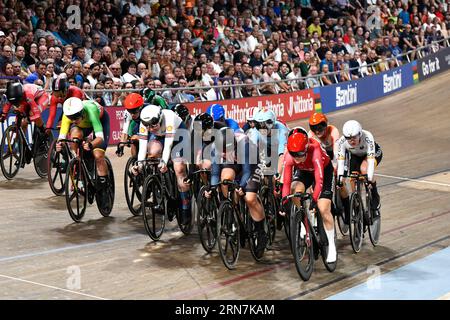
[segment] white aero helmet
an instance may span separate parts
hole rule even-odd
[[[246,120],[249,121],[253,121],[254,119],[255,114],[259,111],[259,108],[257,107],[251,107],[246,110]]]
[[[350,120],[346,122],[343,127],[343,134],[346,138],[350,138],[355,137],[361,135],[362,131],[362,127],[361,125],[358,121],[354,120]]]
[[[71,97],[67,99],[66,99],[63,105],[63,112],[68,118],[72,118],[72,119],[80,117],[82,115],[83,107],[83,103],[81,99],[76,97]]]
[[[162,111],[161,107],[154,105],[146,105],[142,110],[140,116],[141,122],[146,126],[152,126],[156,125],[160,123],[162,118]]]
[[[272,110],[268,109],[264,109],[260,110],[254,114],[254,120],[258,122],[264,122],[268,121],[274,123],[276,120],[276,115]]]

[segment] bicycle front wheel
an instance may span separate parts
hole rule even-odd
[[[265,186],[261,190],[261,198],[262,204],[264,208],[267,227],[268,240],[267,245],[267,249],[270,249],[275,240],[276,233],[277,229],[277,221],[276,202],[275,197],[273,193],[269,187]]]
[[[66,176],[65,187],[65,193],[66,203],[69,214],[73,221],[80,222],[84,215],[87,207],[88,190],[86,173],[79,158],[75,158],[70,161],[68,168],[68,172]]]
[[[309,280],[313,271],[314,265],[314,255],[313,240],[311,232],[311,226],[304,210],[300,209],[293,212],[291,217],[292,221],[290,230],[291,240],[291,247],[297,272],[304,282]]]
[[[146,231],[150,238],[155,241],[159,240],[163,233],[165,225],[165,204],[164,200],[163,189],[160,180],[155,176],[148,176],[144,182],[142,197],[142,202],[141,209],[143,217],[144,225]]]
[[[25,141],[23,141],[22,137],[18,129],[15,125],[12,125],[7,128],[2,137],[1,144],[1,158],[0,164],[2,172],[6,179],[10,180],[14,178],[18,172],[24,160],[24,145]]]
[[[63,146],[63,150],[60,152],[56,152],[56,146],[57,140],[54,140],[51,145],[48,151],[47,162],[47,168],[48,166],[47,174],[47,178],[51,189],[54,194],[58,196],[63,195],[65,190],[65,183],[67,170],[69,164],[70,158],[69,154],[70,152],[67,146]]]
[[[356,253],[360,252],[362,246],[364,229],[363,222],[363,209],[361,201],[359,196],[357,193],[353,193],[351,197],[350,204],[350,210],[349,233],[352,247],[354,252]]]
[[[36,134],[36,138],[33,157],[33,162],[35,170],[39,177],[46,178],[49,170],[48,161],[48,155],[49,147],[51,142],[49,137],[44,134]],[[35,130],[39,130],[36,127]]]
[[[218,213],[217,235],[220,255],[223,262],[226,267],[231,270],[235,268],[239,256],[240,248],[240,234],[238,217],[230,201],[225,199],[220,205]]]
[[[124,176],[124,186],[126,202],[129,209],[133,216],[137,216],[141,214],[142,184],[142,176],[134,176],[131,169],[137,161],[137,158],[133,157],[130,157],[127,162],[125,169]]]
[[[213,250],[217,242],[217,220],[218,210],[217,206],[216,199],[212,198],[206,198],[204,195],[204,191],[208,188],[205,186],[203,186],[198,193],[197,198],[197,228],[201,243],[206,252],[211,253]]]

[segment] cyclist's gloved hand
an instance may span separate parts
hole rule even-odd
[[[0,121],[2,124],[5,120],[7,116],[6,114],[2,113],[0,116]]]
[[[133,166],[131,170],[133,174],[134,175],[136,176],[143,171],[143,163],[141,162],[139,162]]]
[[[159,169],[161,173],[166,173],[168,169],[167,166],[167,164],[163,161],[165,160],[161,160],[158,166]]]
[[[209,186],[211,187],[207,188],[206,189],[204,192],[204,196],[207,198],[211,198],[212,194],[216,191],[217,187],[218,186]]]
[[[240,187],[236,188],[236,192],[237,192],[239,196],[245,196],[246,193],[245,192],[243,187],[239,186]]]
[[[192,182],[192,177],[193,176],[189,175],[187,177],[183,179],[183,183],[186,184],[191,184]]]
[[[343,176],[341,175],[339,175],[337,179],[337,182],[336,183],[338,187],[342,187],[343,185]]]
[[[122,157],[124,154],[124,145],[121,145],[117,147],[116,154],[118,157]]]
[[[93,146],[91,142],[83,141],[83,149],[87,151],[89,151],[93,150]]]
[[[310,205],[309,210],[312,211],[317,209],[317,203],[316,201],[312,199],[310,202]]]
[[[61,152],[62,150],[62,143],[58,141],[56,144],[55,148],[56,152]]]

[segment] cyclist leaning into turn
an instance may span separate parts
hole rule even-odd
[[[368,130],[363,130],[360,123],[354,120],[348,120],[343,127],[343,136],[337,141],[338,149],[337,153],[338,163],[338,167],[337,171],[338,179],[338,183],[342,188],[342,194],[346,197],[342,199],[348,202],[348,191],[343,183],[346,160],[350,159],[349,168],[349,172],[356,171],[361,172],[361,174],[367,174],[372,190],[372,209],[374,210],[379,209],[379,197],[374,176],[375,167],[381,162],[383,154],[380,146],[376,143],[372,134]],[[348,225],[349,216],[345,217],[345,221]]]
[[[284,160],[283,185],[282,196],[285,197],[292,193],[300,192],[303,193],[314,183],[313,196],[313,203],[317,203],[317,206],[323,219],[324,226],[329,244],[328,254],[326,259],[327,263],[335,262],[337,258],[337,254],[334,239],[335,235],[334,222],[331,212],[333,169],[330,158],[326,153],[317,140],[308,137],[306,131],[302,128],[298,127],[289,132],[287,147],[288,152],[285,156]],[[283,205],[282,212],[283,216],[289,209],[286,201]],[[295,205],[299,205],[299,199],[292,199]]]
[[[138,135],[140,124],[140,113],[144,105],[144,100],[142,96],[136,93],[130,93],[125,97],[123,104],[126,110],[124,117],[123,126],[120,141],[123,142],[127,141],[129,137],[133,141],[138,141],[139,138]],[[131,153],[133,157],[137,157],[137,148],[134,142],[131,146]],[[124,147],[122,144],[116,152],[119,157],[123,156],[124,152]]]
[[[75,97],[71,97],[66,100],[63,105],[63,115],[58,140],[65,139],[69,133],[72,139],[76,138],[80,140],[88,136],[93,132],[94,139],[91,141],[82,141],[84,151],[92,151],[94,156],[98,175],[97,188],[98,194],[101,200],[102,205],[107,206],[108,202],[107,185],[108,187],[108,168],[105,159],[105,152],[108,145],[110,132],[110,120],[108,114],[101,105],[94,101],[90,100],[83,101]],[[61,142],[56,144],[56,151],[60,152],[62,148]],[[71,148],[75,153],[78,147],[73,143]]]
[[[181,118],[171,110],[165,109],[155,105],[147,105],[142,110],[140,115],[141,121],[139,129],[139,142],[138,163],[132,169],[135,175],[139,174],[143,169],[143,160],[147,159],[147,156],[153,158],[162,158],[159,167],[161,172],[164,173],[168,171],[167,164],[172,157],[174,170],[176,175],[178,188],[180,192],[182,214],[180,223],[184,225],[191,221],[191,205],[190,186],[185,181],[187,174],[186,161],[183,157],[183,151],[171,155],[172,149],[176,146],[175,137],[178,129],[187,129]],[[169,220],[173,219],[172,215]]]

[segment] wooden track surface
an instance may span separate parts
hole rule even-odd
[[[155,243],[146,235],[141,217],[132,217],[127,208],[123,191],[123,170],[127,157],[117,158],[112,148],[107,151],[115,169],[116,187],[116,201],[111,218],[102,218],[95,205],[89,207],[83,223],[73,224],[67,212],[64,198],[53,196],[46,181],[38,178],[32,166],[26,166],[12,182],[0,177],[0,299],[321,299],[365,281],[376,272],[386,272],[448,246],[450,242],[450,141],[449,137],[450,107],[449,73],[445,73],[385,99],[329,115],[330,122],[340,129],[346,120],[355,119],[360,121],[364,128],[372,132],[385,153],[376,173],[385,175],[377,178],[382,201],[382,233],[379,246],[374,249],[366,237],[360,254],[353,254],[348,237],[338,239],[339,262],[335,273],[328,273],[319,259],[310,281],[304,282],[298,277],[283,231],[278,232],[274,249],[268,252],[263,263],[255,263],[247,249],[243,249],[236,271],[228,271],[223,265],[217,252],[206,256],[195,231],[191,236],[183,236],[174,222],[170,223],[161,241]],[[289,124],[306,126],[305,120]],[[399,178],[416,178],[422,181],[406,181]],[[74,278],[79,273],[80,283]]]

